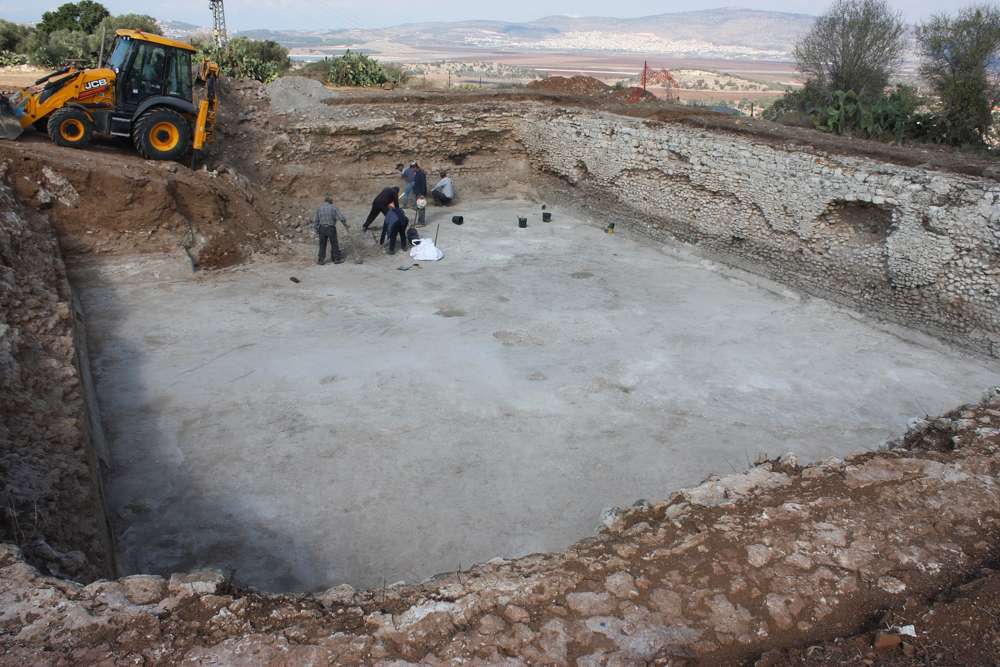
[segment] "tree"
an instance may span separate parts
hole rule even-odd
[[[995,76],[996,55],[1000,45],[1000,11],[994,6],[983,5],[966,8],[954,17],[936,15],[917,29],[917,37],[923,59],[920,72],[939,98],[938,128],[943,134],[942,141],[954,145],[982,144],[992,125],[992,109],[1000,92]]]
[[[69,60],[81,60],[90,63],[94,58],[94,53],[91,49],[90,35],[78,30],[58,30],[48,34],[36,32],[28,42],[29,54],[31,61],[37,64],[53,67],[58,66]]]
[[[80,31],[87,33],[92,33],[102,20],[110,16],[108,10],[101,4],[92,0],[81,0],[76,3],[65,3],[55,10],[43,13],[41,22],[37,26],[37,31],[48,34],[61,30]]]
[[[32,28],[0,19],[0,51],[19,53],[25,53],[27,40],[33,32]]]
[[[890,76],[900,63],[905,49],[905,25],[900,14],[892,11],[885,0],[836,0],[828,12],[817,19],[812,29],[795,47],[794,55],[798,69],[831,99],[834,91],[852,91],[865,101],[879,98],[888,84]]]

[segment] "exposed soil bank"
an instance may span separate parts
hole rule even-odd
[[[57,241],[47,220],[20,207],[7,186],[0,183],[0,508],[0,540],[20,545],[27,560],[43,571],[83,582],[115,574],[109,530],[104,513],[98,456],[100,419],[90,420],[87,391],[89,369],[78,362],[76,310]]]

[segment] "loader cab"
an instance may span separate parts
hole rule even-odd
[[[190,104],[192,100],[192,57],[194,49],[188,45],[134,31],[120,30],[105,65],[115,72],[117,81],[116,112],[133,115],[143,103],[153,98],[165,97],[183,101]],[[169,104],[170,99],[162,101]]]

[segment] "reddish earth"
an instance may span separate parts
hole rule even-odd
[[[596,78],[586,76],[561,77],[557,76],[532,82],[528,84],[527,88],[534,91],[563,95],[600,98],[612,103],[627,104],[634,104],[642,102],[654,102],[658,101],[654,94],[639,87],[620,88],[609,86]]]

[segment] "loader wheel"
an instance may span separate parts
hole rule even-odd
[[[69,107],[65,107],[53,113],[49,119],[47,126],[48,133],[52,141],[59,146],[82,148],[90,144],[93,128],[93,124],[87,114],[80,109]]]
[[[145,113],[136,121],[133,132],[133,140],[138,151],[145,159],[168,160],[177,160],[189,151],[191,143],[191,131],[187,120],[177,112],[162,107]]]

